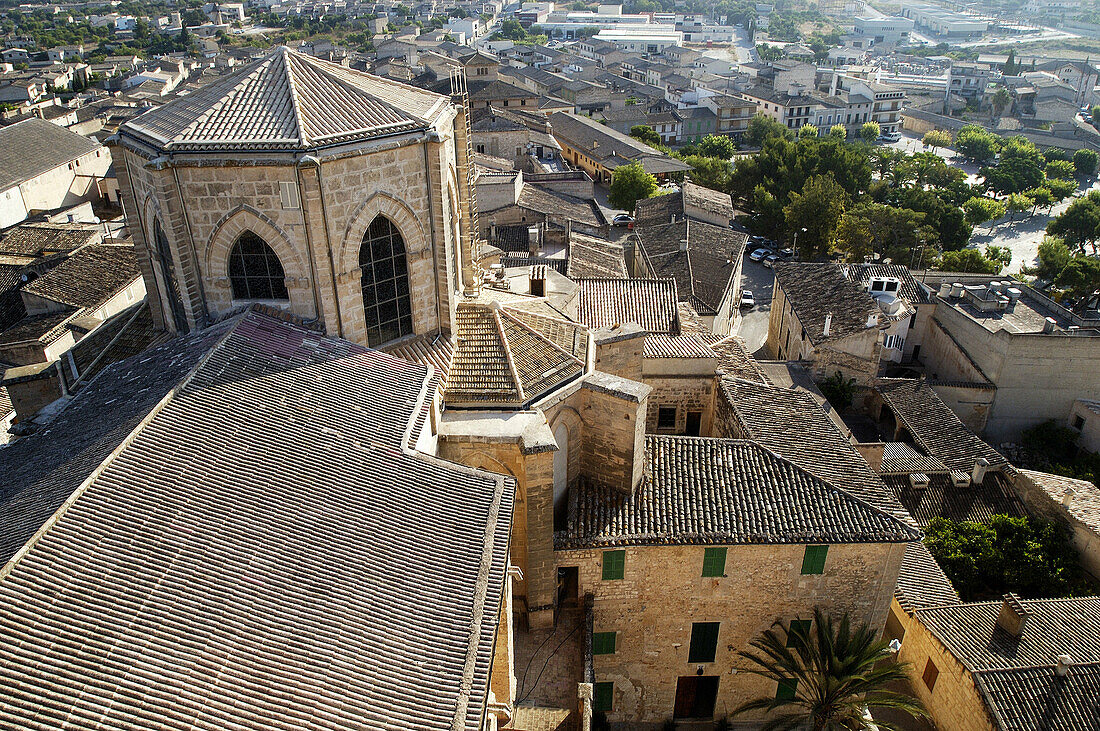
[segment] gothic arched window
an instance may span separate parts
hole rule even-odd
[[[413,333],[412,315],[405,245],[401,234],[388,218],[380,215],[373,220],[364,236],[359,255],[359,265],[362,271],[362,289],[368,344],[373,347]]]
[[[289,300],[289,295],[286,287],[284,270],[276,254],[264,240],[251,231],[245,231],[239,237],[232,248],[229,259],[229,276],[234,300]]]

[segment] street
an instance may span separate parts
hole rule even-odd
[[[747,290],[752,292],[756,301],[755,307],[751,310],[742,310],[742,318],[740,328],[737,333],[745,342],[747,351],[755,354],[763,347],[767,337],[774,283],[774,275],[771,269],[750,260],[748,256],[752,248],[751,244],[746,250],[741,279],[742,291]],[[770,358],[766,353],[763,357]]]

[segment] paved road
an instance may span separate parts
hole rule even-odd
[[[749,290],[753,292],[757,305],[751,310],[743,310],[741,324],[737,334],[745,341],[748,352],[754,353],[764,346],[767,336],[774,282],[774,276],[772,270],[750,260],[746,251],[741,278],[742,290]]]

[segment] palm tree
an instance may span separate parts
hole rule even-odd
[[[895,708],[914,717],[927,717],[927,712],[915,698],[886,689],[890,683],[907,679],[906,664],[893,659],[889,645],[868,624],[853,628],[846,613],[836,625],[831,617],[815,607],[813,623],[796,620],[785,626],[780,621],[749,644],[756,650],[740,651],[739,655],[753,663],[746,671],[776,682],[778,690],[774,697],[763,697],[746,702],[733,711],[733,716],[752,711],[774,712],[762,727],[763,731],[783,731],[803,727],[818,731],[853,731],[870,728],[867,708]],[[877,728],[895,730],[893,725],[876,720]]]

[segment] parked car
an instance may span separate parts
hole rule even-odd
[[[766,257],[771,254],[770,250],[763,248],[758,248],[750,253],[749,257],[751,261],[758,262],[762,261]]]
[[[878,138],[879,142],[890,143],[895,143],[901,140],[902,137],[900,132],[889,132],[881,134]]]
[[[781,258],[788,259],[792,258],[794,255],[794,250],[790,247],[786,247],[781,249],[777,252]]]
[[[748,290],[743,290],[739,302],[739,308],[751,308],[755,307],[755,299],[752,291]]]
[[[629,214],[623,213],[615,216],[612,221],[613,226],[620,227],[628,226],[634,223],[635,219]]]
[[[763,266],[768,268],[772,268],[775,262],[779,259],[778,255],[771,253],[766,256],[762,261]]]

